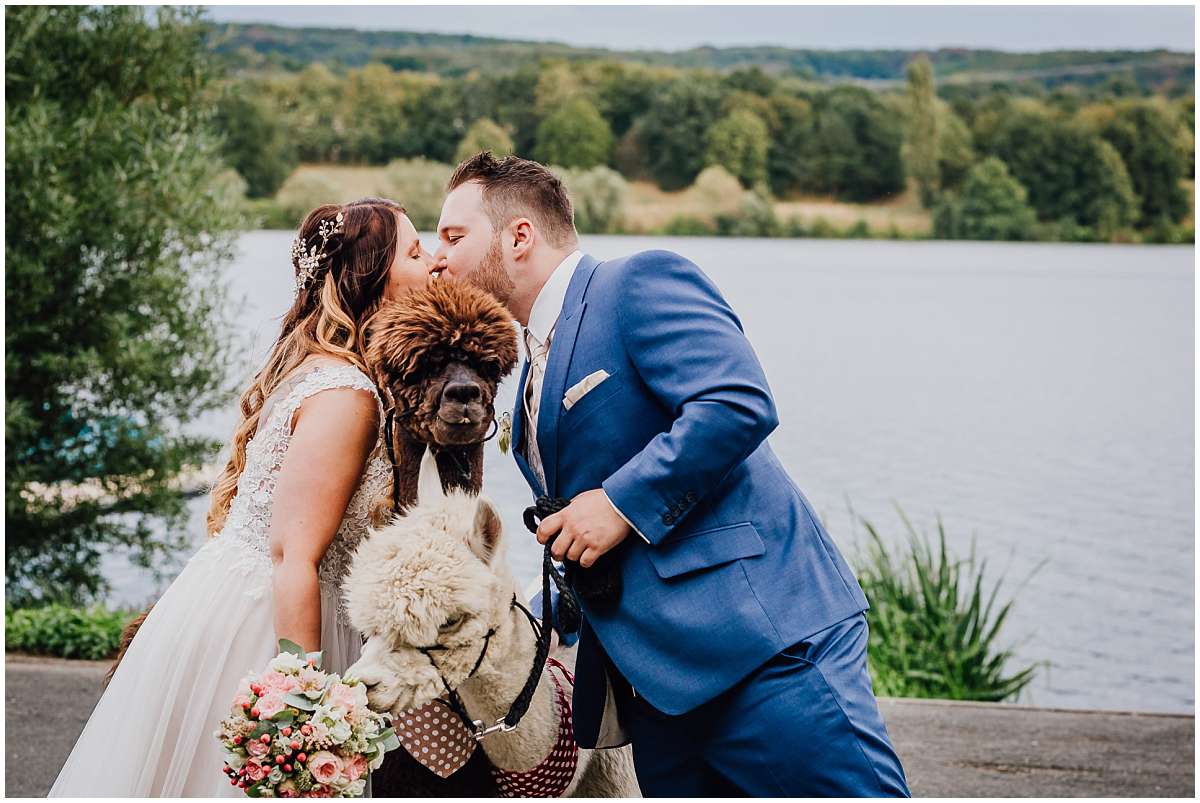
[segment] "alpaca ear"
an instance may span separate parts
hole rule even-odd
[[[427,504],[444,499],[445,495],[435,457],[430,449],[426,448],[420,465],[418,479],[418,504]]]
[[[486,562],[491,562],[499,544],[502,528],[500,515],[489,501],[483,498],[478,498],[473,530],[470,546],[473,552]]]

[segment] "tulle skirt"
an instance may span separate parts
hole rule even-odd
[[[271,597],[271,562],[265,554],[227,533],[209,541],[188,563],[157,603],[132,642],[110,684],[96,706],[49,794],[53,797],[184,797],[245,796],[223,773],[223,751],[214,734],[219,721],[229,713],[239,680],[251,672],[260,672],[277,652]],[[357,632],[337,619],[336,588],[321,584],[323,669],[342,674],[359,656],[362,644]]]

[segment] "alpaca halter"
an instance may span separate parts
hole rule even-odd
[[[437,673],[445,689],[449,707],[460,717],[477,742],[494,733],[501,732],[507,733],[515,730],[528,709],[542,669],[542,663],[535,662],[531,676],[505,716],[500,718],[493,725],[486,725],[482,720],[472,719],[455,688],[451,688],[431,654],[435,651],[451,649],[445,645],[436,644],[416,648],[425,655]],[[510,610],[516,608],[525,614],[540,642],[544,631],[533,614],[519,602],[515,594],[510,603]],[[474,676],[484,661],[492,636],[496,634],[497,628],[493,627],[485,634],[483,646],[473,668],[462,682]]]
[[[297,265],[296,288],[297,293],[303,290],[306,286],[315,276],[323,261],[328,258],[325,249],[329,240],[333,235],[344,233],[344,213],[340,210],[333,219],[323,221],[319,224],[318,233],[321,239],[320,247],[313,245],[306,250],[306,243],[304,238],[299,236],[294,240],[291,253]]]

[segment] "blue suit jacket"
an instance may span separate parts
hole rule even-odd
[[[604,655],[650,704],[668,714],[681,714],[709,701],[787,647],[868,607],[857,581],[808,504],[765,441],[779,419],[762,369],[738,319],[710,279],[695,264],[671,252],[651,251],[601,263],[586,255],[573,274],[553,337],[542,388],[537,438],[549,495],[569,498],[599,487],[649,542],[633,533],[616,548],[624,589],[616,609],[603,612],[585,607],[574,697],[576,739],[583,747],[595,746],[609,686]],[[523,455],[524,422],[519,389],[513,437],[517,462],[535,494],[542,492]],[[601,368],[610,376],[567,410],[562,399],[568,388]],[[525,388],[527,364],[518,388]]]

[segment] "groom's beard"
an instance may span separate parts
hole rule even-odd
[[[515,285],[504,269],[501,245],[501,237],[498,233],[494,238],[487,252],[477,267],[466,276],[467,282],[489,293],[501,303],[507,306],[515,289]]]

